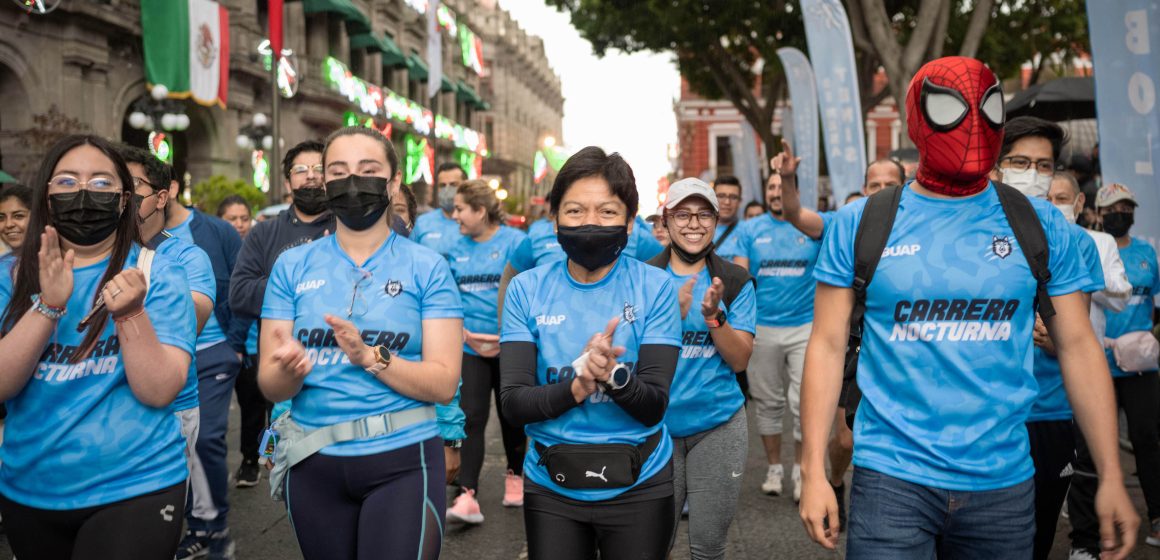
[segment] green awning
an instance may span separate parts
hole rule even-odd
[[[371,29],[370,19],[349,0],[302,0],[305,14],[326,13],[334,13],[343,17],[347,23],[348,31],[351,35],[369,33]]]
[[[485,102],[476,92],[473,87],[461,80],[457,83],[457,98],[462,101],[469,103],[480,109]]]
[[[486,101],[482,101],[481,103],[476,106],[478,110],[483,111],[489,111],[491,108],[491,104]]]
[[[406,60],[405,64],[408,70],[410,80],[423,81],[427,79],[429,72],[427,65],[417,53],[412,53]]]
[[[388,36],[371,33],[363,33],[350,36],[350,45],[352,49],[357,48],[364,48],[382,53],[383,66],[397,66],[405,60],[402,52],[392,38]]]
[[[7,183],[16,183],[17,181],[13,176],[1,170],[0,171],[0,184]]]
[[[454,83],[445,75],[443,75],[441,85],[440,92],[455,92],[457,89]]]

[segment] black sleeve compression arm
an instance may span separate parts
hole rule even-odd
[[[577,405],[571,390],[571,379],[564,382],[545,385],[536,385],[538,349],[534,343],[526,342],[507,342],[501,344],[500,361],[501,382],[500,405],[506,420],[513,425],[522,426],[559,417]],[[670,369],[669,378],[673,375]]]
[[[650,344],[639,347],[636,375],[630,377],[628,384],[620,390],[611,391],[612,400],[632,417],[646,426],[653,426],[664,419],[668,401],[669,389],[677,365],[680,349],[674,346]]]

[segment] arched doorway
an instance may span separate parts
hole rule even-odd
[[[34,172],[38,156],[27,142],[21,141],[21,135],[32,128],[32,109],[28,95],[20,75],[9,66],[0,61],[0,170],[4,170],[20,181],[27,181],[29,176]]]

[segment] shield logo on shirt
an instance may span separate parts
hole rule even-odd
[[[993,236],[993,240],[991,246],[992,253],[1002,259],[1004,259],[1011,254],[1012,248],[1010,240],[1008,236]]]
[[[636,320],[635,306],[630,303],[626,302],[624,304],[622,316],[623,320],[627,323],[634,323]]]
[[[387,295],[393,298],[397,296],[402,293],[403,289],[402,282],[395,280],[389,280],[385,285],[385,291]]]

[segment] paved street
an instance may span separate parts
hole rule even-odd
[[[728,557],[732,559],[768,559],[772,558],[817,559],[841,558],[844,554],[827,552],[810,542],[801,526],[794,503],[788,496],[775,498],[760,494],[759,487],[764,475],[764,460],[759,441],[754,434],[751,440],[739,511],[730,531]],[[493,415],[488,432],[488,452],[483,471],[480,498],[486,521],[481,527],[452,526],[447,530],[442,557],[449,560],[490,559],[520,560],[526,556],[521,510],[501,507],[504,463],[497,422]],[[269,499],[267,482],[264,477],[259,487],[231,491],[231,529],[237,542],[237,559],[242,560],[284,560],[301,558],[283,507]],[[1052,559],[1066,559],[1067,522],[1065,518],[1060,524]],[[231,465],[235,467],[240,460],[237,450],[237,406],[232,411],[230,440]],[[688,559],[686,523],[679,527],[678,544],[671,556],[673,560]],[[1151,560],[1160,560],[1160,550],[1141,544],[1132,558]],[[1135,477],[1129,477],[1129,488],[1140,512],[1144,511],[1143,500]],[[1134,462],[1130,454],[1122,456],[1127,474],[1134,472]],[[11,558],[6,540],[0,538],[0,558]],[[792,457],[792,448],[787,445],[783,453],[786,458]],[[785,488],[791,489],[788,467]]]

